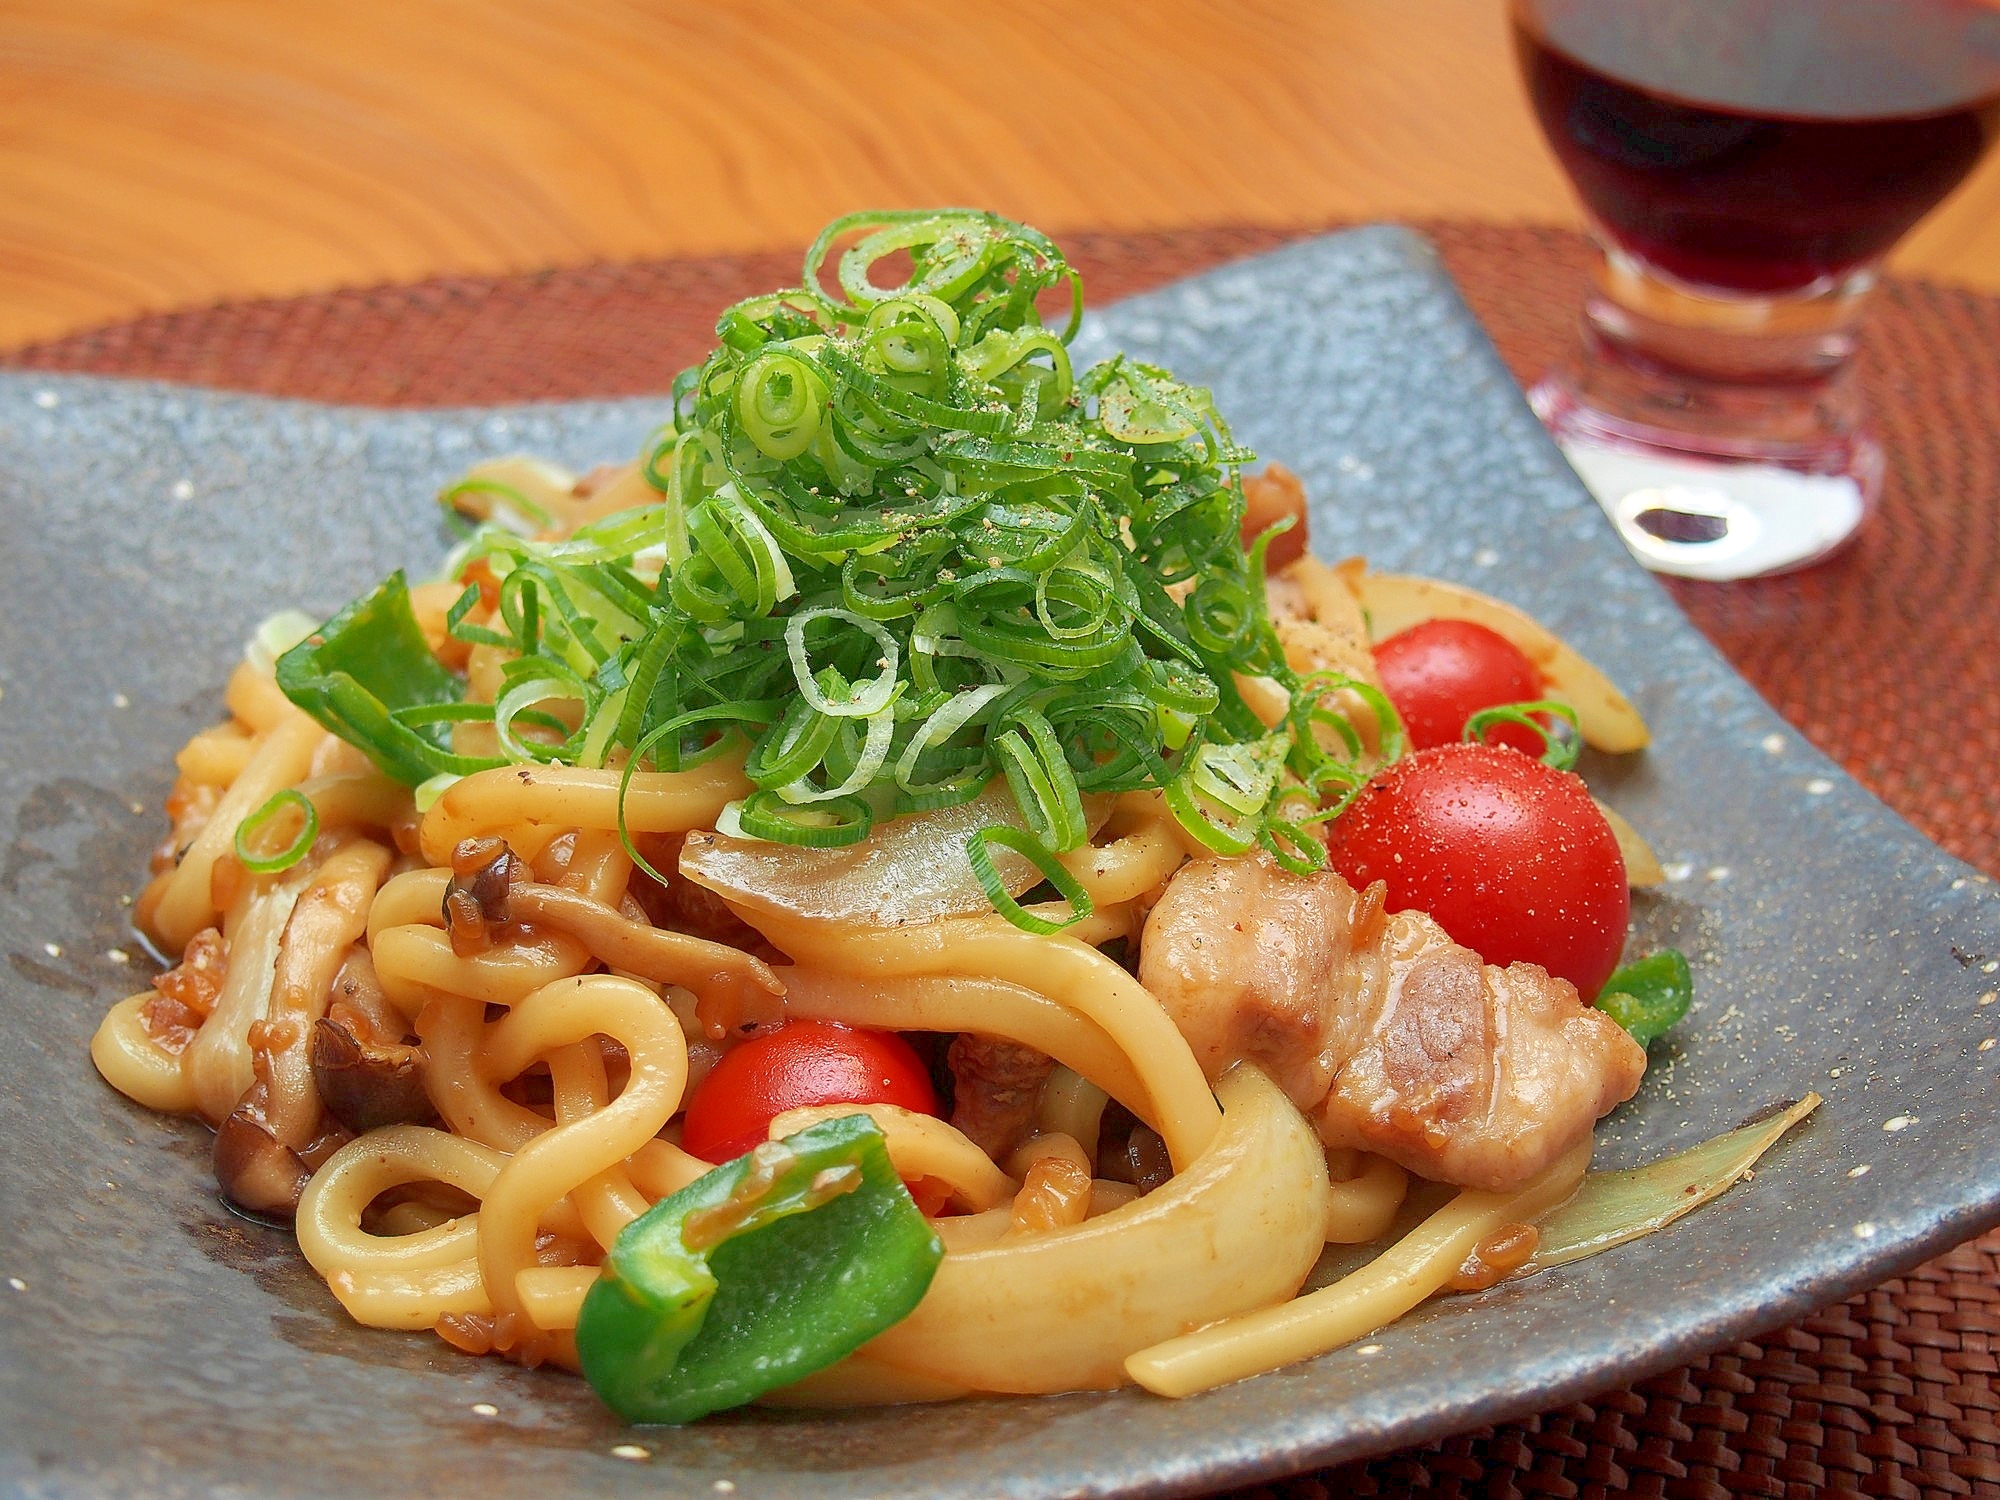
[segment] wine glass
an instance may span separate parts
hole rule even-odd
[[[1718,581],[1788,571],[1824,558],[1851,538],[1875,504],[1884,460],[1851,375],[1860,312],[1889,249],[1969,174],[2000,128],[2000,13],[1989,0],[1510,0],[1516,50],[1538,121],[1583,201],[1597,252],[1578,347],[1531,390],[1530,401],[1640,560],[1656,570]]]

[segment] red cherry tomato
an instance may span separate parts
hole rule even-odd
[[[1387,882],[1387,909],[1427,911],[1454,940],[1478,952],[1491,965],[1531,962],[1572,983],[1585,1001],[1593,1000],[1619,961],[1631,905],[1625,868],[1615,837],[1579,778],[1507,747],[1460,743],[1419,751],[1376,775],[1329,829],[1329,864],[1359,890],[1378,879]]]
[[[1401,716],[1413,748],[1421,749],[1460,741],[1466,721],[1481,709],[1541,699],[1545,690],[1540,672],[1517,646],[1493,630],[1468,620],[1434,619],[1417,624],[1382,641],[1373,649],[1383,688]],[[1517,724],[1500,724],[1488,731],[1487,742],[1509,745],[1539,759],[1545,746],[1532,730]]]
[[[795,1021],[742,1043],[728,1051],[696,1088],[684,1115],[682,1145],[693,1155],[718,1164],[735,1158],[766,1139],[770,1120],[788,1110],[804,1106],[841,1103],[886,1103],[929,1114],[937,1113],[937,1102],[926,1067],[911,1047],[894,1033],[850,1028],[818,1021]]]

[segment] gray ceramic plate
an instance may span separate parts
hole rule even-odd
[[[220,684],[250,626],[284,604],[330,610],[395,564],[425,565],[441,545],[427,496],[474,457],[525,447],[580,465],[633,452],[654,414],[644,402],[413,415],[347,411],[92,380],[0,378],[0,948],[0,1203],[0,1485],[32,1495],[620,1494],[736,1497],[1172,1495],[1371,1452],[1587,1395],[1796,1315],[1909,1265],[2000,1219],[1992,1034],[2000,920],[1991,885],[1920,838],[1788,730],[1720,660],[1627,556],[1541,431],[1423,244],[1396,230],[1365,230],[1292,248],[1112,309],[1086,335],[1094,352],[1122,345],[1209,383],[1250,444],[1300,470],[1315,496],[1318,547],[1464,580],[1518,601],[1564,633],[1630,690],[1659,733],[1652,753],[1599,771],[1600,784],[1684,877],[1639,904],[1643,938],[1676,941],[1694,956],[1703,999],[1631,1104],[1606,1123],[1600,1161],[1623,1165],[1673,1151],[1814,1087],[1828,1103],[1746,1186],[1664,1234],[1524,1283],[1430,1307],[1359,1349],[1180,1403],[1127,1393],[822,1415],[753,1413],[639,1435],[650,1463],[610,1456],[629,1440],[576,1380],[453,1355],[434,1338],[353,1329],[280,1234],[230,1217],[211,1191],[205,1131],[133,1108],[97,1080],[84,1049],[103,1007],[139,983],[120,898],[139,881],[176,745],[217,711]]]

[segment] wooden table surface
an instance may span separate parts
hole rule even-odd
[[[459,272],[799,245],[834,214],[862,206],[966,201],[1016,214],[1051,230],[1229,224],[1301,225],[1388,215],[1574,224],[1577,209],[1530,119],[1514,73],[1501,0],[1021,0],[978,6],[899,0],[238,0],[0,0],[0,347],[153,310]],[[1898,253],[1901,270],[2000,289],[2000,154]]]

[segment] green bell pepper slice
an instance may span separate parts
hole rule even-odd
[[[889,1161],[881,1132],[865,1114],[829,1120],[736,1158],[661,1201],[619,1234],[582,1306],[575,1337],[584,1375],[608,1405],[629,1422],[680,1423],[741,1404],[836,1362],[912,1312],[928,1288],[945,1251]]]
[[[1689,965],[1683,953],[1668,947],[1619,969],[1608,978],[1595,1005],[1632,1035],[1642,1047],[1649,1047],[1684,1017],[1692,1002],[1693,984]]]
[[[287,698],[336,735],[362,749],[386,775],[413,786],[441,773],[465,774],[503,762],[451,754],[443,739],[452,706],[462,703],[465,684],[431,654],[412,610],[405,578],[400,570],[326,622],[275,662],[275,680]]]

